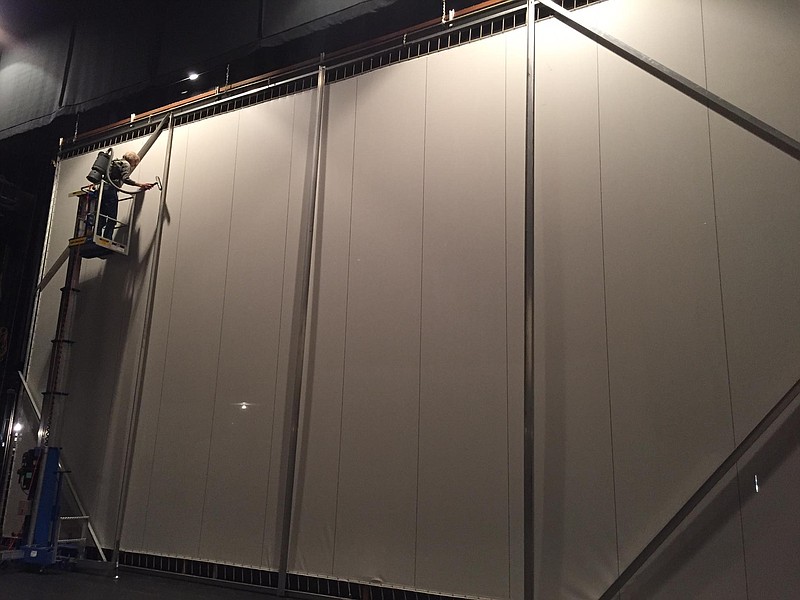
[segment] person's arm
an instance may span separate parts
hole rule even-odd
[[[153,187],[154,184],[150,183],[139,183],[135,181],[130,177],[131,171],[130,165],[127,161],[123,160],[122,163],[122,182],[128,185],[139,187],[140,189],[147,190]]]

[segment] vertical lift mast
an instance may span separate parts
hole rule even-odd
[[[24,453],[22,468],[18,471],[20,484],[28,494],[30,509],[23,528],[22,547],[14,551],[2,553],[4,559],[21,559],[25,562],[42,567],[55,563],[58,557],[59,543],[80,542],[82,547],[83,539],[59,540],[61,520],[82,520],[85,529],[89,525],[87,515],[61,518],[60,513],[60,496],[63,478],[69,475],[61,469],[61,449],[51,444],[54,429],[59,423],[64,400],[68,395],[65,385],[69,362],[70,349],[73,343],[72,332],[82,259],[95,257],[106,258],[115,253],[127,255],[133,195],[129,194],[120,198],[120,202],[129,201],[126,220],[111,219],[100,213],[100,201],[104,186],[113,184],[104,172],[96,194],[90,193],[91,185],[69,195],[79,197],[74,233],[66,249],[43,279],[39,289],[44,287],[66,261],[67,265],[65,284],[62,288],[55,335],[50,359],[46,389],[44,393],[36,447]],[[165,116],[138,153],[142,159],[155,142],[169,120]],[[100,217],[114,223],[112,236],[104,237],[100,231]],[[104,561],[105,557],[98,543],[98,550]],[[111,154],[100,153],[110,158]]]

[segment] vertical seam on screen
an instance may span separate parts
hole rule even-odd
[[[272,453],[274,437],[274,431],[277,378],[277,363],[278,359],[276,357],[275,366],[275,384],[273,388],[272,403],[273,405],[270,423],[268,448],[269,452],[268,456],[266,485],[262,513],[261,526],[262,530],[261,553],[261,567],[264,568],[264,546],[266,535],[267,511],[272,460]],[[282,283],[280,299],[281,303],[278,315],[279,321],[278,334],[280,337],[280,311],[282,310],[283,294],[283,285]],[[293,135],[294,111],[294,99],[292,105],[292,137]],[[284,239],[284,275],[285,273],[285,252],[286,242]],[[265,389],[263,399],[267,400],[266,387]],[[266,194],[263,199],[266,203],[269,200]],[[287,225],[288,223],[288,199],[287,201]],[[279,342],[275,353],[279,353]],[[290,166],[291,164],[291,151],[290,153]],[[291,166],[288,171],[291,173]]]
[[[414,585],[417,586],[417,572],[419,539],[419,498],[420,476],[421,418],[422,390],[422,370],[423,314],[424,307],[423,300],[424,271],[425,199],[427,144],[427,111],[429,58],[425,56],[425,71],[423,101],[423,119],[422,170],[421,225],[420,250],[419,325],[418,365],[417,439],[415,509],[414,563],[414,573],[413,577]]]
[[[733,411],[732,390],[727,339],[727,331],[724,304],[724,298],[722,282],[722,275],[717,214],[715,180],[713,166],[713,157],[711,135],[711,124],[710,109],[706,108],[710,173],[714,221],[715,241],[718,273],[720,305],[722,319],[723,339],[725,347],[725,359],[728,391],[733,439],[733,445],[736,446],[736,431]],[[703,8],[701,0],[701,19],[703,47],[705,86],[708,88],[707,62],[705,44],[705,31],[703,19]]]
[[[261,563],[264,564],[264,546],[266,542],[267,510],[271,488],[271,472],[274,459],[275,423],[275,414],[278,401],[278,382],[279,378],[278,369],[280,363],[283,319],[284,300],[286,277],[286,269],[289,222],[292,192],[292,170],[294,158],[295,134],[296,96],[292,96],[292,127],[291,134],[292,138],[290,151],[288,172],[289,177],[286,200],[286,221],[284,231],[283,270],[281,282],[280,307],[278,313],[278,332],[277,349],[275,361],[275,379],[273,391],[272,427],[270,442],[270,458],[267,471],[267,487],[265,501],[265,514],[262,532],[262,546]],[[282,436],[281,442],[285,441]]]
[[[606,368],[609,415],[609,430],[611,446],[612,488],[614,511],[615,540],[617,568],[617,576],[620,572],[620,559],[618,513],[616,486],[616,471],[614,445],[613,424],[612,397],[608,316],[607,287],[604,214],[602,164],[601,114],[600,91],[600,55],[599,46],[595,45],[596,59],[598,147],[599,201],[600,205],[601,243],[601,248],[603,283],[603,297],[606,361]]]
[[[175,246],[175,255],[172,272],[172,283],[170,297],[170,301],[167,324],[167,333],[162,366],[158,408],[156,419],[156,433],[153,444],[153,457],[150,464],[150,476],[148,480],[148,492],[145,506],[144,523],[142,538],[142,550],[145,546],[151,495],[152,494],[153,472],[156,459],[155,453],[158,443],[159,431],[161,427],[160,419],[163,402],[164,387],[167,358],[169,351],[169,342],[174,301],[175,275],[177,271],[178,253],[180,241],[181,221],[180,216],[183,210],[186,175],[189,136],[190,130],[187,129],[183,156],[184,160],[181,187],[181,202],[177,226]]]
[[[508,309],[509,264],[508,257],[508,79],[509,75],[508,66],[508,38],[505,42],[504,67],[504,199],[504,222],[505,296],[505,351],[506,373],[506,426],[507,466],[506,470],[507,482],[507,533],[508,597],[511,598],[512,565],[511,554],[511,469],[510,414],[509,383],[510,379]]]
[[[238,156],[240,123],[240,113],[237,113],[236,141],[234,155],[234,161],[233,180],[230,194],[231,200],[229,215],[229,224],[225,271],[225,279],[223,287],[222,309],[220,319],[220,326],[217,345],[217,353],[216,370],[213,394],[213,403],[209,441],[208,457],[206,463],[205,488],[200,518],[200,528],[198,542],[198,557],[201,553],[206,502],[207,502],[210,466],[213,449],[214,425],[218,400],[217,396],[220,370],[220,362],[225,316],[225,309],[228,292],[228,276],[230,265],[230,248],[232,228],[232,220],[235,197],[237,156]]]
[[[713,153],[711,129],[711,110],[706,107],[710,175],[714,221],[714,229],[718,272],[720,305],[722,322],[723,342],[725,350],[725,362],[733,441],[734,448],[737,442],[730,367],[730,361],[727,336],[727,325],[724,304],[724,292],[722,278],[721,258],[717,210],[717,200],[713,161]],[[743,565],[745,584],[745,597],[749,598],[749,585],[747,567],[747,556],[746,552],[740,477],[738,461],[735,466],[736,472],[736,484]],[[706,38],[703,0],[700,0],[701,26],[703,49],[704,81],[706,89],[708,89],[708,61],[706,47]]]
[[[333,536],[331,563],[331,574],[334,574],[335,561],[338,526],[339,491],[341,476],[341,459],[345,388],[347,333],[349,309],[349,293],[352,233],[353,200],[354,194],[354,176],[356,155],[355,151],[356,145],[358,90],[358,79],[355,78],[355,96],[353,114],[353,133],[350,192],[347,263],[346,281],[344,331],[342,343],[342,371],[338,453],[337,460],[337,470]]]

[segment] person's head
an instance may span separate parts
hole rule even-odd
[[[132,170],[139,164],[140,160],[139,156],[136,152],[130,151],[123,154],[123,159],[127,161],[131,166]]]

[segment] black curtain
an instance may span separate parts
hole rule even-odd
[[[20,387],[20,381],[16,371],[22,370],[27,346],[27,334],[31,316],[29,300],[37,271],[41,241],[40,236],[34,234],[34,230],[39,223],[40,206],[35,196],[26,192],[0,177],[0,422],[8,418]],[[7,423],[0,423],[0,439],[5,433]],[[4,449],[0,447],[0,464]]]
[[[47,124],[57,115],[71,34],[71,26],[67,23],[56,23],[32,34],[16,38],[4,48],[0,60],[0,139]]]
[[[122,3],[92,1],[83,1],[83,9],[80,14],[74,16],[75,35],[60,108],[65,113],[86,110],[137,91],[147,86],[153,76],[149,62],[158,44],[158,28],[154,26],[153,19],[138,11],[133,15],[121,11]]]
[[[0,16],[0,98],[0,139],[47,124],[60,115],[81,112],[154,86],[169,85],[187,76],[189,70],[201,72],[251,54],[261,47],[274,47],[286,42],[376,11],[399,2],[395,0],[240,0],[233,2],[197,2],[193,0],[141,0],[131,4],[94,0],[72,3],[49,0],[4,0]],[[226,82],[218,74],[219,81],[204,81],[206,90]],[[16,27],[2,27],[10,21]],[[134,5],[135,11],[123,10]]]
[[[261,41],[262,46],[276,46],[286,42],[377,11],[398,2],[398,0],[300,0],[293,2],[282,0],[263,0],[262,36]]]

